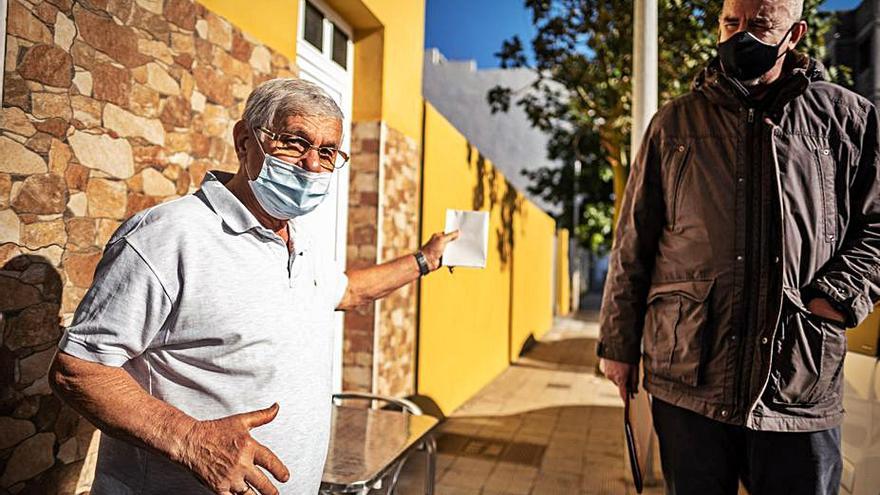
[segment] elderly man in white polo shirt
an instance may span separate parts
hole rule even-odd
[[[234,126],[234,144],[241,166],[236,174],[209,173],[197,193],[138,213],[122,225],[109,242],[90,288],[62,339],[49,376],[54,391],[104,432],[92,494],[277,494],[313,494],[318,491],[329,438],[331,402],[332,318],[334,309],[344,310],[378,299],[438,268],[446,244],[458,234],[437,234],[418,252],[378,266],[346,273],[310,243],[300,218],[314,209],[326,196],[334,170],[349,159],[340,149],[343,116],[337,105],[316,85],[296,79],[275,79],[258,86],[248,98],[243,118]],[[276,486],[266,473],[283,483]]]

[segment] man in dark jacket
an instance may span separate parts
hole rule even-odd
[[[691,92],[662,107],[653,119],[632,168],[623,201],[604,295],[598,351],[607,376],[625,393],[638,381],[638,362],[644,356],[645,388],[653,397],[653,412],[668,491],[674,494],[735,494],[740,478],[753,494],[837,494],[841,470],[840,433],[846,329],[862,322],[880,298],[880,158],[877,110],[864,98],[824,80],[821,64],[794,51],[807,29],[800,0],[726,0],[720,17],[719,54],[695,80]]]

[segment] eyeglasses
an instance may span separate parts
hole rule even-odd
[[[292,158],[300,158],[308,153],[313,149],[317,151],[319,165],[326,170],[331,171],[343,168],[350,158],[348,154],[336,148],[330,147],[316,147],[308,140],[300,136],[284,133],[276,133],[264,127],[257,127],[256,129],[265,134],[269,139],[273,141],[275,150],[279,151]]]

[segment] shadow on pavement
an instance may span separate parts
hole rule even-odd
[[[559,319],[551,331],[539,341],[532,341],[519,360],[448,417],[437,432],[438,460],[436,479],[436,494],[547,495],[627,494],[634,493],[626,474],[622,405],[613,384],[595,375],[595,315],[579,315],[579,318]],[[424,461],[414,455],[404,469],[397,494],[408,495],[423,494]],[[645,494],[662,494],[660,487],[646,487]]]

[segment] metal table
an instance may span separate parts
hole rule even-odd
[[[394,411],[334,406],[329,450],[321,485],[321,493],[352,493],[367,494],[371,490],[382,487],[383,479],[390,475],[390,480],[384,489],[389,493],[393,492],[402,463],[410,453],[419,448],[427,450],[427,465],[425,481],[425,494],[433,495],[436,460],[436,445],[432,433],[439,420],[429,416],[415,416]]]

